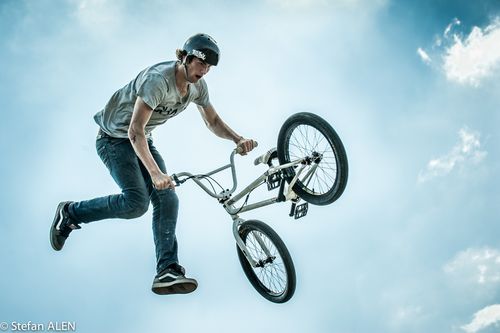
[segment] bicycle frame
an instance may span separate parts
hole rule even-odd
[[[231,195],[236,191],[237,185],[237,179],[234,159],[234,155],[238,152],[235,148],[230,155],[230,163],[203,175],[194,175],[188,172],[183,172],[171,175],[178,186],[190,178],[209,195],[219,200],[223,207],[233,220],[233,234],[239,247],[253,268],[259,264],[248,254],[247,247],[239,235],[238,229],[240,224],[246,221],[238,216],[239,213],[245,212],[283,201],[294,200],[299,198],[292,189],[294,185],[306,166],[307,157],[300,159],[278,166],[272,166],[265,172],[240,192],[236,194],[231,199]],[[294,178],[288,183],[288,188],[280,187],[285,194],[281,193],[277,196],[240,207],[236,209],[235,204],[252,191],[263,183],[270,176],[282,170],[299,165],[301,165],[297,171]],[[201,179],[221,172],[231,167],[233,186],[230,190],[225,190],[220,193],[216,193],[205,186],[200,180]],[[268,256],[272,256],[259,235],[255,235],[257,240]],[[302,180],[308,179],[314,172],[317,166],[315,164]],[[284,195],[284,199],[280,199],[280,195]],[[187,177],[184,179],[179,179],[179,177]]]

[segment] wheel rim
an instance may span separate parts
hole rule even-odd
[[[303,158],[307,156],[311,157],[316,156],[320,156],[320,158],[313,158],[311,163],[306,165],[299,178],[298,183],[305,191],[313,195],[323,195],[334,189],[337,181],[338,170],[337,159],[333,145],[325,135],[318,129],[310,125],[300,124],[290,130],[285,145],[289,149],[286,153],[286,157],[288,161],[292,161]],[[293,174],[295,173],[292,168]]]
[[[253,271],[260,282],[268,291],[268,293],[274,296],[279,296],[285,293],[287,289],[287,272],[281,256],[278,250],[270,239],[263,233],[259,231],[253,230],[248,233],[246,240],[246,244],[249,254],[257,263],[259,267],[253,267]],[[256,237],[256,234],[263,241],[270,254],[269,258],[259,243]]]

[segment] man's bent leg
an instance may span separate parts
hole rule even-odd
[[[143,177],[139,160],[129,140],[105,137],[97,140],[96,145],[98,154],[110,172],[111,175],[122,190],[122,194],[117,194],[69,204],[68,211],[70,216],[80,223],[86,223],[99,220],[111,218],[122,218],[129,219],[141,216],[147,211],[149,204],[149,198],[148,187]]]

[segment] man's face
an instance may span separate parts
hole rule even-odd
[[[200,79],[206,74],[208,73],[211,67],[212,66],[201,59],[194,56],[191,62],[191,63],[187,64],[188,68],[188,76],[187,80],[192,83],[195,83]]]

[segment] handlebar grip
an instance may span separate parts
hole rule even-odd
[[[243,152],[243,148],[240,146],[239,145],[236,149],[236,153],[241,154]],[[255,149],[258,145],[258,142],[253,140],[252,139],[253,143]]]
[[[171,177],[174,180],[175,186],[179,186],[181,183],[179,179],[176,174],[172,174]]]

